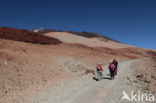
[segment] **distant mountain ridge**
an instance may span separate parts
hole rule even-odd
[[[122,43],[116,40],[102,35],[97,33],[84,31],[83,32],[69,31],[65,31],[61,30],[49,29],[41,28],[33,31],[40,34],[43,34],[51,32],[66,32],[76,35],[85,37],[90,38],[95,38],[93,37],[101,38],[105,38],[103,39],[108,40],[120,43]]]

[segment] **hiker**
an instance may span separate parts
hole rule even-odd
[[[115,72],[115,67],[112,61],[111,61],[109,65],[110,76],[111,80],[114,79],[115,74],[114,70]]]
[[[115,67],[114,71],[115,73],[115,75],[117,75],[118,67],[118,63],[114,58],[113,63]]]
[[[102,75],[103,68],[100,62],[97,66],[97,76],[98,74],[97,80],[102,80],[103,78],[103,73]]]

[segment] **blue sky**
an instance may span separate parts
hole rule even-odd
[[[0,27],[5,26],[19,28],[30,29],[28,30],[36,29],[41,27],[62,30],[83,31],[96,32],[106,36],[110,37],[127,44],[134,45],[146,48],[156,49],[155,42],[156,36],[156,0],[54,0],[3,0],[0,4]]]

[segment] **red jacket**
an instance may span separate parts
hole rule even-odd
[[[101,70],[102,72],[103,70],[103,69],[102,65],[98,65],[97,67],[97,71]]]
[[[114,64],[110,64],[109,67],[109,69],[115,69],[115,68]]]

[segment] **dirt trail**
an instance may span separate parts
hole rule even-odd
[[[121,101],[122,91],[131,90],[138,90],[135,85],[131,86],[127,83],[127,81],[126,77],[129,76],[132,80],[131,75],[134,72],[132,68],[134,62],[139,61],[137,60],[130,60],[132,61],[127,61],[120,63],[119,64],[119,72],[115,80],[109,80],[109,72],[106,65],[104,68],[104,78],[102,81],[98,81],[98,82],[92,79],[91,80],[91,75],[88,79],[87,75],[86,78],[75,80],[75,82],[69,83],[66,82],[56,89],[47,90],[42,92],[29,101],[29,103],[105,103],[121,103]],[[112,98],[113,96],[113,100]]]
[[[122,79],[125,77],[123,76],[128,74],[126,73],[130,73],[126,71],[129,71],[133,62],[137,61],[135,60],[131,60],[133,61],[128,61],[120,63],[119,67],[119,71],[118,76],[114,79],[116,80],[109,80],[109,75],[108,77],[109,72],[106,66],[104,69],[105,70],[104,73],[104,78],[103,80],[98,82],[94,82],[90,87],[85,90],[80,94],[76,97],[74,98],[70,97],[73,99],[66,102],[63,103],[105,103],[103,102],[108,103],[121,103],[121,97],[118,95],[121,94],[122,96],[122,92],[120,90],[120,87],[124,85],[121,80]],[[119,90],[119,91],[115,91],[115,92],[112,90]],[[125,90],[127,89],[129,88],[125,88]],[[113,96],[113,101],[112,99]],[[111,93],[111,97],[110,95]]]

